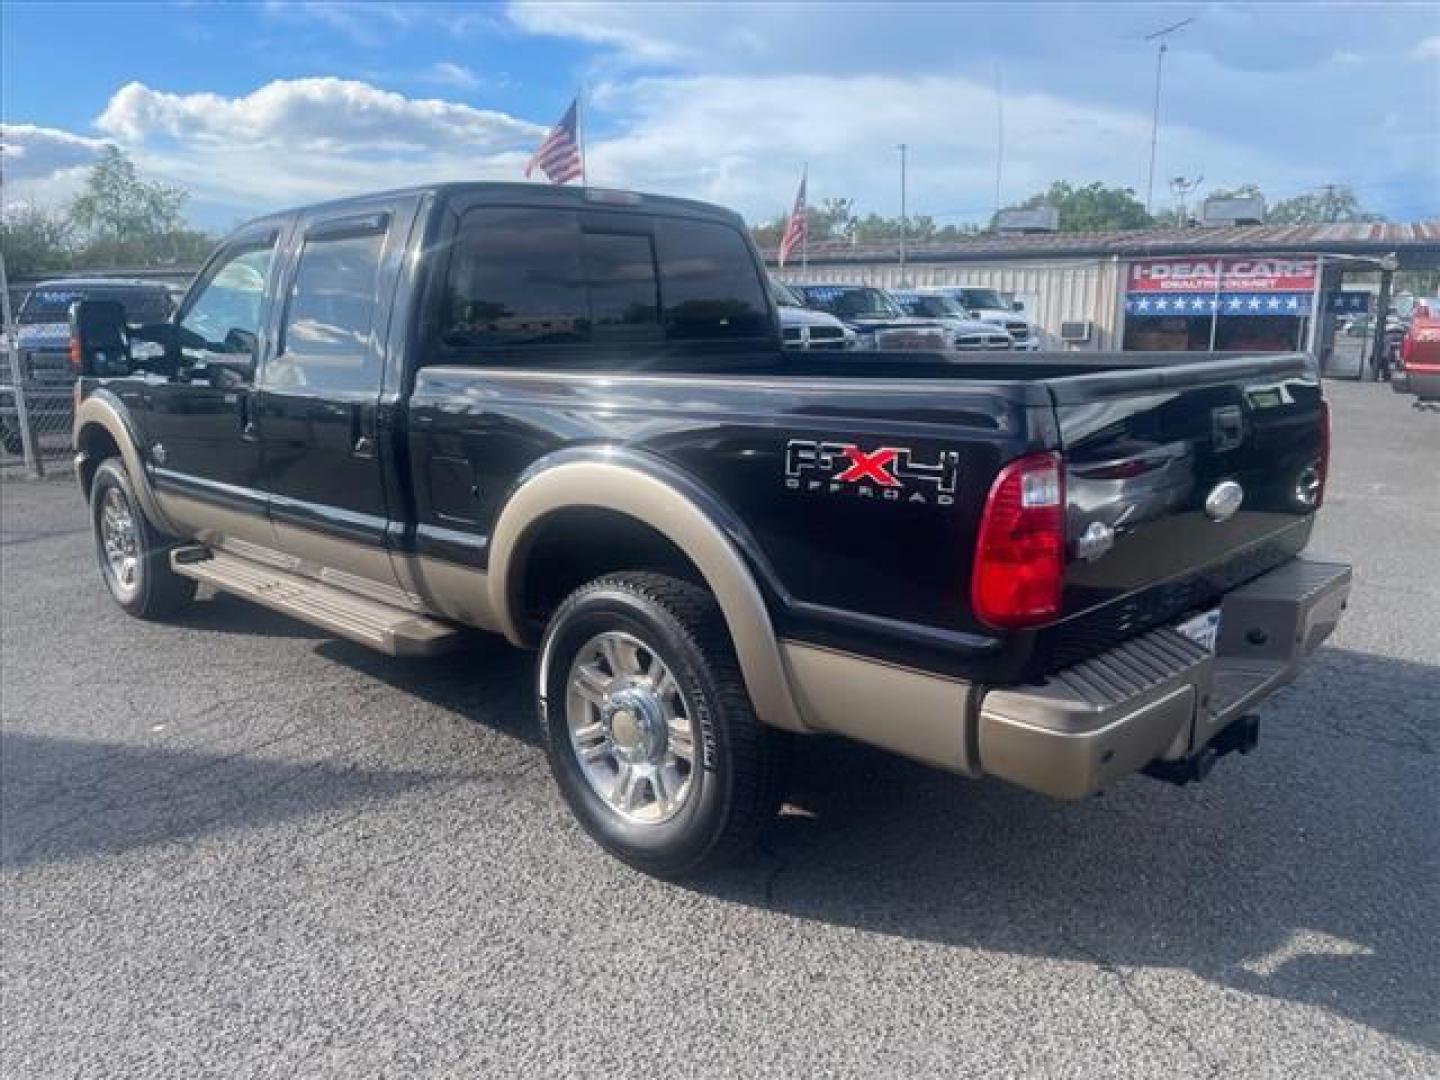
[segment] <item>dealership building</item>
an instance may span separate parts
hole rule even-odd
[[[1020,301],[1047,348],[1106,350],[1307,350],[1329,359],[1339,316],[1365,314],[1389,299],[1395,270],[1440,270],[1440,221],[1416,224],[1360,223],[1294,226],[1222,225],[1106,233],[1019,232],[980,235],[950,243],[910,243],[902,258],[899,245],[811,244],[804,265],[775,266],[773,253],[766,253],[777,278],[795,282],[868,284],[888,288],[951,285],[990,288]]]

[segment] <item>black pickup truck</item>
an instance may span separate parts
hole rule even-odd
[[[613,191],[460,183],[388,193],[268,216],[239,229],[212,258],[169,323],[131,328],[104,302],[76,305],[78,478],[92,512],[99,567],[114,599],[133,615],[153,618],[191,599],[204,582],[400,657],[437,652],[477,627],[538,651],[538,711],[558,785],[584,827],[616,855],[656,875],[681,876],[747,845],[777,809],[793,734],[840,734],[972,777],[992,775],[1059,797],[1080,797],[1142,770],[1177,781],[1200,779],[1219,755],[1255,744],[1255,704],[1286,681],[1337,622],[1349,588],[1348,567],[1300,559],[1325,490],[1329,420],[1314,366],[1306,356],[1079,354],[988,360],[961,353],[784,351],[763,266],[736,214],[694,202]]]

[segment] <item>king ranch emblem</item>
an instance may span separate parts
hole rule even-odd
[[[787,442],[785,452],[785,484],[789,489],[827,495],[946,506],[953,505],[959,474],[960,454],[956,451],[944,450],[922,457],[909,447],[883,446],[868,448],[852,443],[792,439]]]

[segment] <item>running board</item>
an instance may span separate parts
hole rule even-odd
[[[462,631],[451,625],[417,613],[378,602],[320,582],[223,551],[188,545],[171,551],[171,566],[176,573],[272,609],[381,652],[398,657],[426,656],[449,651],[460,643]]]

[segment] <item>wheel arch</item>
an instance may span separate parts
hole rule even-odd
[[[148,519],[165,532],[177,532],[159,505],[144,465],[141,442],[129,417],[127,408],[115,395],[102,388],[89,393],[80,403],[75,416],[75,445],[77,452],[77,478],[88,500],[96,468],[107,457],[120,456],[137,498]]]
[[[562,452],[534,465],[518,482],[501,509],[489,545],[488,583],[490,604],[502,633],[516,645],[533,646],[536,637],[524,610],[527,564],[552,528],[579,513],[595,512],[608,521],[626,520],[663,540],[715,597],[725,621],[755,712],[769,725],[793,731],[807,731],[792,691],[770,614],[757,576],[767,576],[758,552],[741,550],[747,540],[736,522],[726,520],[723,509],[691,478],[640,454],[603,448],[599,451]],[[613,565],[607,569],[646,569],[640,566]]]

